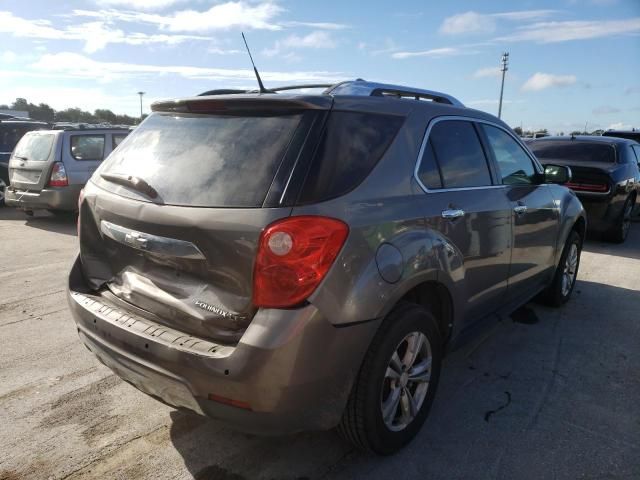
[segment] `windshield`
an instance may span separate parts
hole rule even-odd
[[[529,147],[539,159],[551,159],[575,161],[588,162],[594,162],[615,163],[615,150],[612,145],[603,143],[582,142],[569,140],[567,141],[533,141],[528,143]]]
[[[15,148],[14,156],[23,159],[40,162],[48,159],[53,144],[54,134],[30,134],[24,136]]]
[[[152,115],[121,143],[100,169],[101,173],[125,174],[143,179],[158,192],[159,199],[166,204],[192,206],[247,207],[257,207],[262,205],[294,131],[300,122],[301,114],[279,115],[247,116],[183,115],[157,113]],[[128,190],[95,177],[101,186],[128,197]]]

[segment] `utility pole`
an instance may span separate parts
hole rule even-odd
[[[147,92],[140,91],[138,92],[137,92],[140,98],[140,121],[142,121],[143,113],[142,96]]]
[[[499,105],[498,118],[501,118],[502,105],[503,101],[503,96],[505,76],[507,69],[508,71],[509,52],[504,52],[502,56],[501,62],[502,80],[500,94]]]

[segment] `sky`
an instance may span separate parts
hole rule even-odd
[[[511,55],[504,90],[503,119],[512,126],[528,129],[547,128],[553,132],[585,129],[640,127],[640,0],[470,0],[382,2],[259,0],[0,0],[0,104],[13,102],[18,96],[59,109],[77,107],[87,110],[110,108],[113,112],[140,115],[138,91],[144,91],[143,110],[148,113],[151,103],[160,99],[191,96],[213,88],[256,88],[256,84],[240,33],[244,31],[266,87],[314,82],[328,83],[355,78],[400,84],[446,92],[460,99],[465,105],[496,114],[500,87],[500,57],[505,50]]]

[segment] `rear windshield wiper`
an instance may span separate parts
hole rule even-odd
[[[100,176],[104,179],[113,183],[133,188],[135,190],[144,194],[153,199],[158,197],[157,191],[144,180],[138,177],[124,174],[114,173],[101,173]]]

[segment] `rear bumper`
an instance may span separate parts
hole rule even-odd
[[[312,304],[293,310],[260,310],[237,345],[227,346],[196,338],[154,322],[100,296],[80,292],[86,289],[78,259],[70,275],[68,301],[81,340],[101,361],[118,375],[144,392],[172,406],[187,408],[216,419],[234,428],[251,433],[268,434],[283,434],[301,431],[330,429],[339,422],[355,377],[379,322],[374,321],[343,328],[333,327]],[[232,406],[209,399],[210,395],[240,402],[244,407]]]
[[[66,187],[48,188],[38,191],[21,190],[10,186],[6,188],[5,201],[7,205],[27,210],[46,209],[72,211],[77,210],[77,203],[79,194],[83,187],[82,185],[70,185]]]

